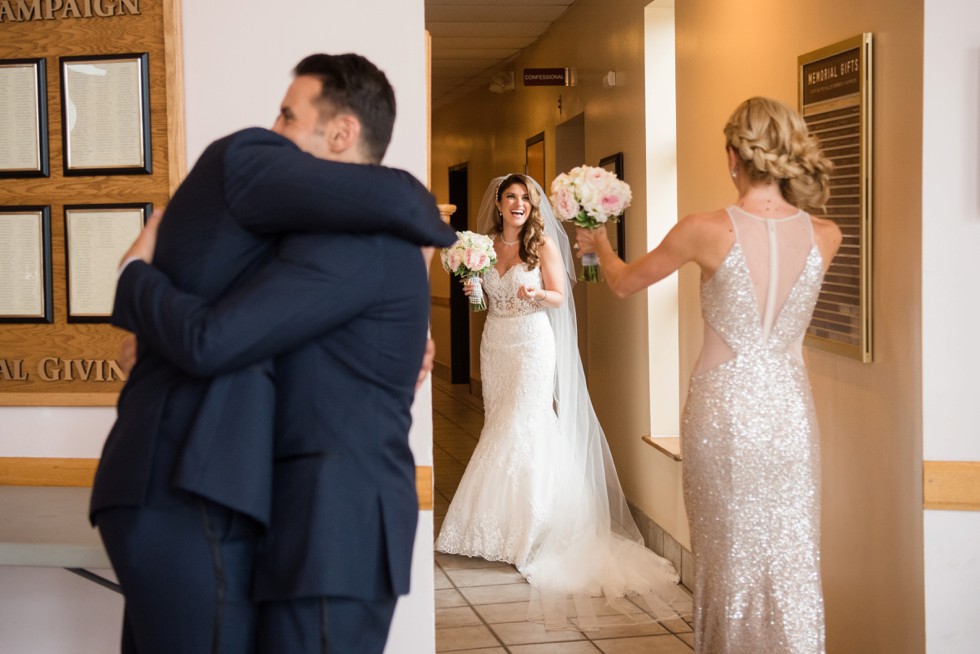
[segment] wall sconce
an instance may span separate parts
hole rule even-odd
[[[609,71],[604,75],[603,80],[603,86],[608,88],[612,88],[617,85],[618,77],[617,73],[614,71]]]
[[[500,94],[514,90],[515,86],[515,75],[514,71],[504,71],[494,75],[489,84],[488,89],[490,92]]]

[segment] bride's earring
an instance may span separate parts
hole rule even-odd
[[[734,169],[732,169],[730,173],[732,178],[736,178],[737,176],[737,171]]]

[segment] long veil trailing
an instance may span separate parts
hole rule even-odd
[[[591,403],[579,352],[572,286],[577,278],[568,236],[539,184],[527,175],[522,178],[538,192],[546,237],[559,247],[566,272],[563,305],[546,309],[555,338],[557,359],[554,396],[563,448],[554,464],[560,468],[562,484],[550,513],[551,522],[521,571],[533,588],[529,619],[543,621],[548,628],[567,628],[572,605],[579,629],[597,629],[599,624],[591,597],[604,596],[608,604],[630,614],[630,608],[622,606],[624,596],[642,596],[655,620],[665,620],[692,613],[691,597],[677,586],[678,576],[671,563],[645,548],[624,496],[602,428]],[[504,176],[493,179],[484,195],[478,216],[478,230],[486,234],[492,232],[497,188]]]

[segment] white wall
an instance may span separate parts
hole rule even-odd
[[[293,0],[285,10],[258,0],[183,1],[184,57],[188,163],[190,167],[210,141],[245,126],[270,126],[278,112],[279,103],[291,79],[290,70],[305,54],[355,52],[365,55],[386,72],[396,91],[398,117],[386,164],[407,169],[424,181],[427,174],[424,9],[422,0],[363,0],[353,3]],[[0,568],[0,651],[37,654],[102,653],[117,649],[122,602],[115,594],[61,570]],[[116,415],[113,408],[36,408],[0,407],[0,457],[98,457],[105,437]],[[432,557],[432,513],[421,514],[413,575],[413,594],[399,603],[388,650],[402,653],[434,651],[434,624]],[[431,465],[431,391],[426,386],[416,403],[412,443],[418,465]]]
[[[923,459],[927,461],[980,461],[980,404],[976,400],[976,373],[980,366],[980,349],[975,329],[980,320],[980,280],[976,252],[980,239],[980,26],[980,5],[962,0],[925,0],[924,26],[922,260]],[[980,557],[980,512],[926,511],[924,518],[926,625],[927,652],[941,654],[976,652],[980,641]]]

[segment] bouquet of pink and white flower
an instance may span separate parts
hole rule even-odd
[[[588,166],[580,166],[556,177],[551,186],[551,199],[555,213],[560,220],[572,222],[579,226],[591,229],[602,227],[608,222],[617,222],[631,202],[632,196],[629,185],[604,168]],[[589,282],[599,281],[599,271],[598,256],[594,253],[587,253],[582,255],[583,271],[582,278]]]
[[[471,311],[481,311],[487,308],[483,295],[481,283],[481,275],[492,267],[497,261],[492,239],[488,236],[469,231],[457,232],[458,241],[451,246],[442,250],[440,257],[443,268],[453,275],[471,283],[472,289],[469,298]]]

